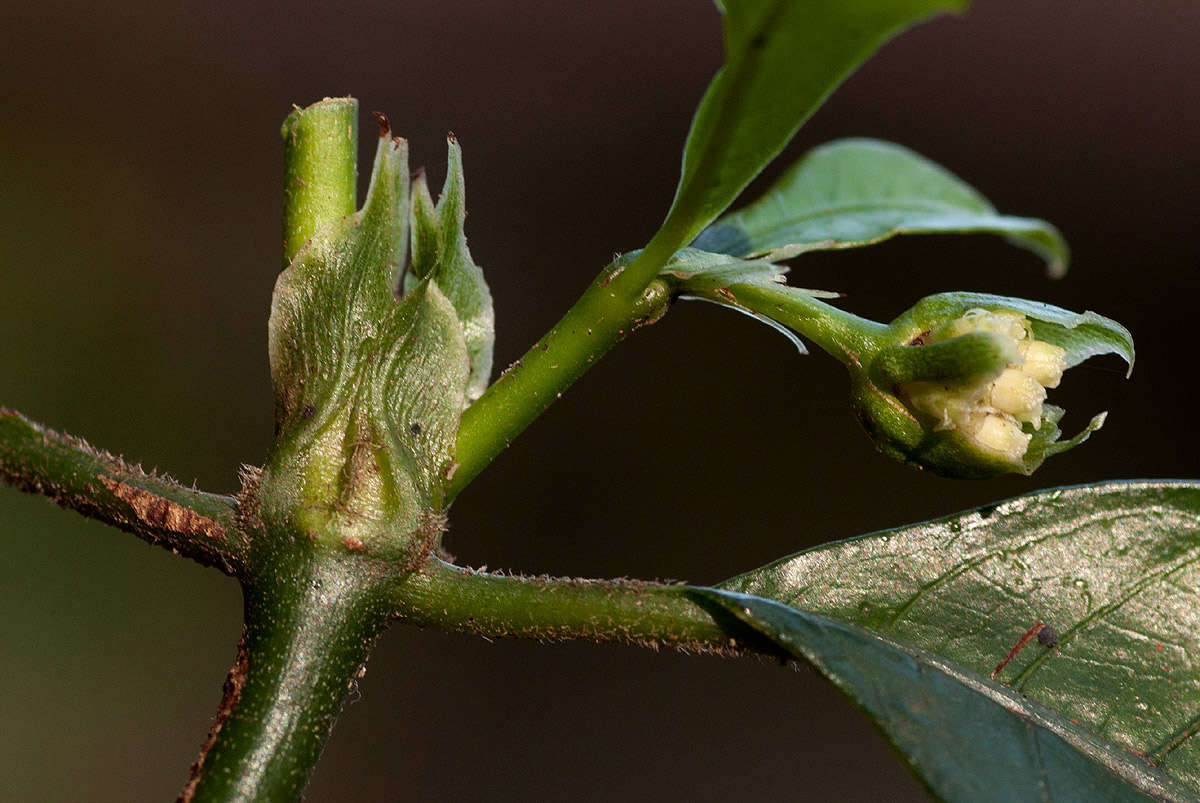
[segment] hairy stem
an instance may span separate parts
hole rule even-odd
[[[363,565],[321,557],[290,557],[281,553],[264,576],[255,577],[245,584],[245,632],[214,729],[179,800],[183,801],[288,800],[299,798],[316,763],[351,686],[389,616],[363,581]]]
[[[484,573],[434,560],[419,573],[406,578],[392,591],[393,605],[400,620],[423,626],[433,626],[495,638],[528,638],[546,641],[585,640],[656,648],[660,646],[726,655],[760,653],[778,657],[779,650],[745,625],[686,586],[634,580],[596,580],[508,576]]]
[[[150,475],[110,454],[96,449],[80,439],[40,426],[14,410],[0,407],[0,480],[27,492],[45,495],[59,505],[127,531],[152,544],[163,547],[235,576],[244,569],[248,545],[236,522],[236,500],[183,487],[170,477]]]
[[[323,226],[353,213],[356,208],[358,111],[357,100],[348,98],[328,98],[304,108],[296,108],[286,119],[283,126],[285,172],[283,261],[286,266],[314,233]]]

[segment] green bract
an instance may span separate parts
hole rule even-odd
[[[410,562],[425,555],[436,542],[446,474],[450,470],[460,416],[469,395],[480,393],[490,370],[492,337],[491,300],[479,270],[470,259],[462,232],[462,172],[456,144],[451,142],[451,168],[443,201],[433,210],[423,181],[418,183],[414,208],[410,210],[406,142],[390,136],[387,121],[381,117],[381,136],[366,202],[358,212],[317,229],[276,282],[269,331],[270,362],[276,402],[276,440],[264,470],[261,493],[261,516],[336,549],[365,550]],[[403,297],[397,301],[397,288],[406,261],[410,214],[414,221],[414,253]]]
[[[452,135],[448,139],[448,169],[442,192],[437,205],[433,203],[423,171],[417,171],[412,184],[411,236],[412,256],[403,284],[406,293],[416,288],[425,279],[432,277],[454,306],[462,325],[470,359],[470,375],[466,395],[466,403],[476,400],[488,386],[493,360],[494,314],[491,294],[479,266],[475,264],[468,249],[463,226],[466,213],[461,147]]]

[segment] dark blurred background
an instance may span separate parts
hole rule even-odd
[[[705,0],[565,4],[533,1],[277,3],[8,1],[0,27],[0,403],[210,490],[233,492],[239,463],[261,463],[272,431],[264,327],[280,258],[281,122],[291,105],[345,93],[386,112],[440,185],[448,129],[465,147],[471,247],[497,298],[497,365],[509,364],[555,320],[614,253],[644,244],[669,206],[691,110],[720,59],[719,17]],[[1115,316],[1136,334],[1140,359],[1130,382],[1115,358],[1073,370],[1058,393],[1074,428],[1108,408],[1109,425],[1082,449],[1052,460],[1034,477],[975,483],[937,479],[878,457],[847,409],[844,369],[820,354],[802,358],[776,333],[711,305],[684,305],[612,352],[457,500],[447,546],[465,563],[533,572],[718,581],[809,545],[945,513],[1059,483],[1198,473],[1193,409],[1200,106],[1195,84],[1200,8],[1194,1],[1047,3],[1042,0],[979,0],[969,15],[929,22],[885,47],[809,123],[766,179],[814,144],[851,134],[891,138],[939,161],[983,191],[1005,212],[1046,217],[1060,226],[1075,249],[1071,273],[1051,283],[1034,257],[990,237],[907,239],[860,251],[805,256],[793,269],[793,284],[846,291],[846,307],[885,320],[927,293],[960,288],[1026,296]],[[923,794],[867,723],[811,670],[610,647],[503,642],[396,627],[384,637],[338,726],[306,797],[312,800],[742,799],[923,799]],[[19,800],[163,800],[175,796],[207,730],[240,627],[240,594],[232,580],[5,487],[0,492],[0,674],[9,688],[0,733],[0,797]]]

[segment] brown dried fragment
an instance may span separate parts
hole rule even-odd
[[[177,803],[192,803],[202,774],[204,763],[222,728],[237,706],[244,688],[249,668],[249,658],[246,646],[246,632],[243,626],[243,632],[238,644],[235,661],[228,674],[223,686],[223,696],[213,725],[197,759],[190,766],[191,776],[177,799]]]
[[[225,539],[226,529],[217,522],[154,493],[120,482],[99,474],[99,480],[111,493],[129,505],[138,519],[146,525],[186,535],[200,535],[216,539]]]
[[[407,551],[406,562],[404,568],[405,572],[412,573],[421,569],[437,551],[440,546],[441,538],[447,527],[447,517],[441,511],[428,511],[419,529],[413,534],[414,538]]]
[[[390,123],[387,116],[383,113],[378,111],[373,111],[372,114],[375,117],[380,129],[380,138],[387,138],[390,133]]]

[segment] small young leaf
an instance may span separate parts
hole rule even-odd
[[[763,259],[749,260],[718,253],[711,253],[687,247],[676,253],[660,271],[660,276],[681,281],[691,290],[713,289],[740,282],[749,283],[783,283],[787,269]]]
[[[680,246],[690,241],[737,197],[743,188],[778,153],[801,125],[843,79],[886,40],[904,27],[937,12],[961,8],[966,0],[813,0],[801,3],[790,0],[725,0],[719,4],[724,14],[725,63],[709,86],[697,110],[685,146],[681,179],[664,227],[676,234]]]
[[[787,170],[760,200],[724,216],[702,232],[693,244],[697,248],[748,257],[791,246],[808,250],[849,248],[874,244],[900,234],[994,233],[1006,236],[1012,243],[1032,251],[1044,259],[1052,276],[1060,276],[1067,268],[1068,250],[1065,242],[1053,225],[1038,219],[1002,215],[976,190],[940,166],[902,146],[871,139],[845,139],[813,149]]]
[[[439,203],[434,207],[422,172],[413,182],[412,222],[412,259],[404,283],[406,293],[423,279],[431,277],[451,302],[462,324],[470,358],[470,372],[466,394],[467,405],[478,398],[488,386],[492,369],[495,328],[492,297],[480,267],[474,262],[468,249],[464,229],[465,211],[465,188],[461,149],[456,139],[452,135],[448,140],[448,169]]]
[[[665,280],[673,296],[685,300],[696,300],[710,302],[749,316],[773,328],[789,340],[801,354],[807,354],[808,350],[798,335],[786,326],[766,315],[738,303],[729,288],[769,288],[775,291],[800,294],[813,298],[837,298],[840,294],[826,291],[787,287],[783,285],[788,268],[763,259],[746,260],[724,254],[707,252],[692,248],[685,248],[675,253],[659,273],[659,278]],[[616,265],[630,261],[637,255],[636,251],[617,258]]]
[[[1193,789],[1188,798],[1200,793],[1200,615],[1194,590],[1200,586],[1200,481],[1125,481],[1044,491],[954,516],[812,548],[721,584],[722,588],[768,598],[904,642],[987,677],[1024,633],[1038,620],[1053,626],[1060,636],[1056,647],[1026,646],[997,676],[998,681],[1150,764]],[[937,741],[937,726],[923,736]]]
[[[706,589],[695,589],[768,637],[797,657],[807,659],[871,716],[937,798],[954,801],[1017,801],[1187,799],[1189,792],[1138,757],[1108,743],[1063,716],[922,649],[756,596]]]

